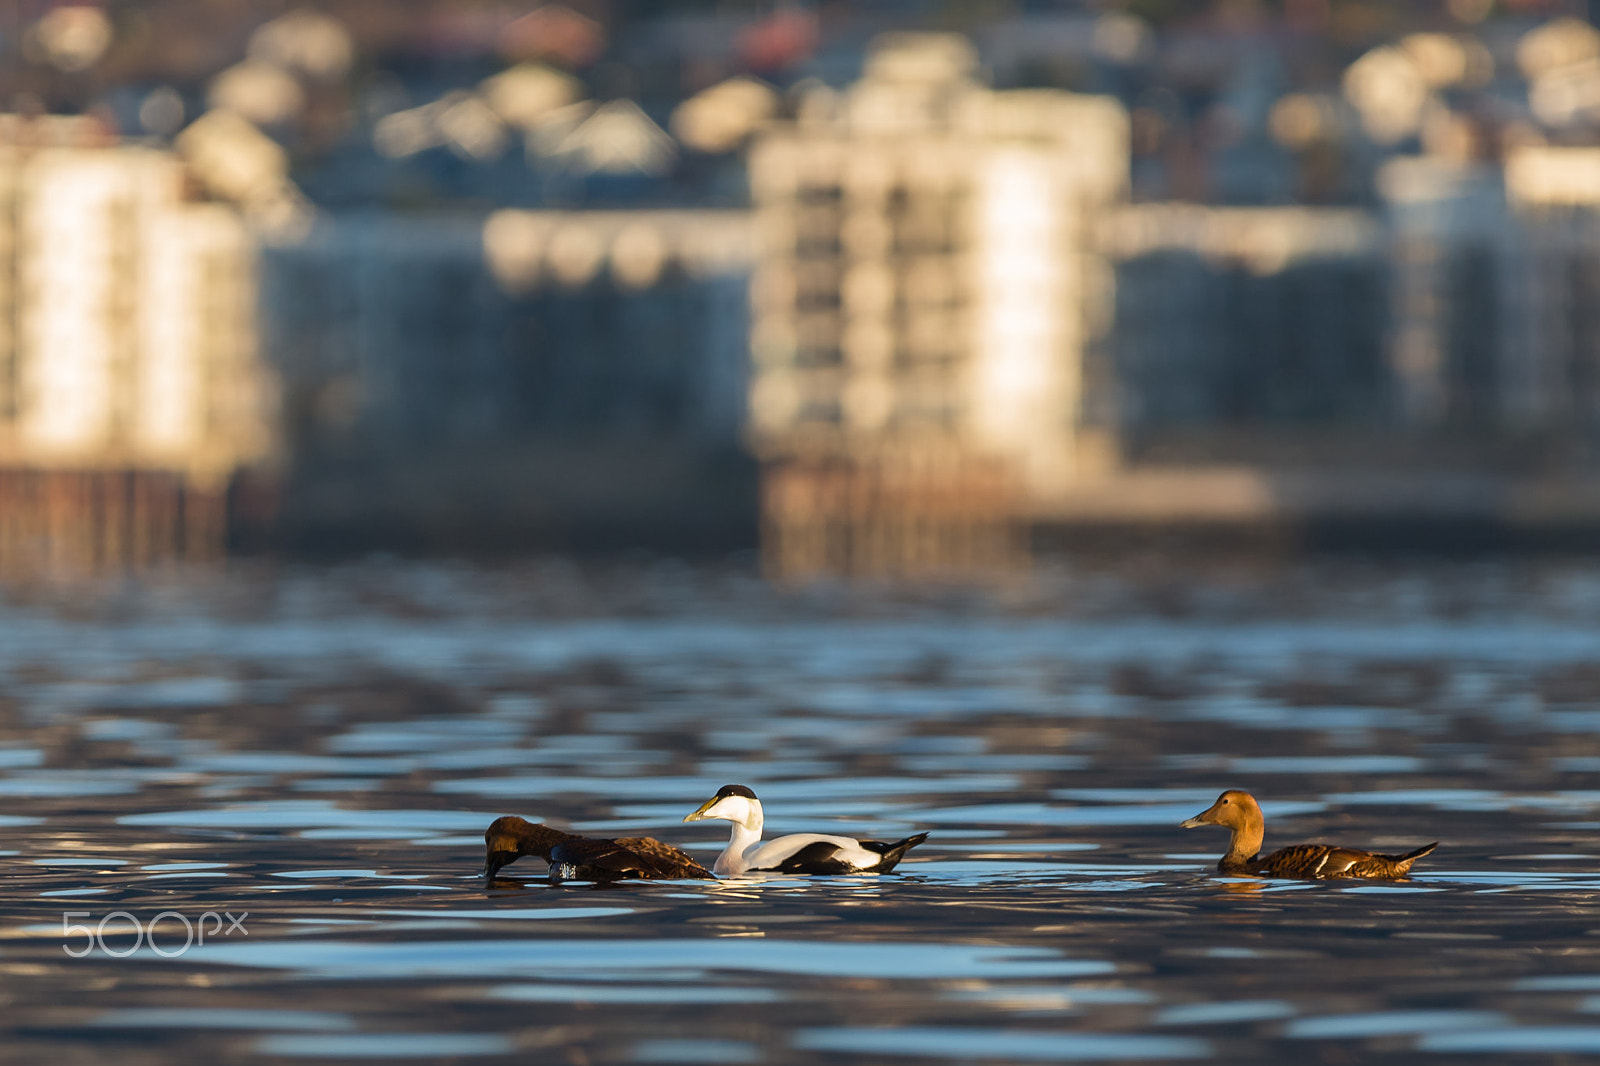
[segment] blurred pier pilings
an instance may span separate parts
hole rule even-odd
[[[874,461],[792,461],[770,464],[762,479],[762,546],[766,573],[782,581],[822,574],[879,577],[930,578],[1004,573],[1025,567],[1030,559],[1027,525],[1013,471],[1007,465],[953,454],[883,456]]]
[[[171,472],[139,470],[40,470],[0,469],[0,580],[21,580],[41,576],[79,576],[103,572],[136,571],[174,562],[216,562],[227,552],[228,495]]]

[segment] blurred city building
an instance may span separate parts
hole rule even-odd
[[[1321,423],[1371,427],[1391,421],[1393,400],[1385,341],[1388,245],[1382,224],[1371,213],[1350,209],[1204,207],[1187,203],[1126,206],[1108,215],[1097,233],[1099,247],[1115,270],[1114,326],[1103,354],[1106,409],[1098,413],[1103,424],[1111,428],[1125,455],[1137,454],[1143,436],[1181,428]]]
[[[113,144],[94,118],[0,116],[0,568],[8,572],[134,563],[163,556],[216,557],[224,549],[225,490],[234,469],[265,459],[276,444],[270,420],[271,385],[258,360],[254,247],[239,216],[224,205],[187,202],[184,167],[171,153]]]
[[[1600,147],[1527,146],[1512,152],[1502,168],[1419,159],[1398,159],[1385,166],[1382,181],[1394,243],[1394,362],[1404,410],[1415,422],[1560,443],[1567,458],[1587,453],[1586,440],[1599,419],[1600,315],[1600,242],[1595,226],[1600,203]]]
[[[282,519],[285,535],[302,544],[371,540],[419,548],[625,545],[633,538],[682,548],[748,538],[752,478],[740,444],[748,376],[746,295],[751,257],[751,222],[744,211],[501,211],[490,214],[404,217],[370,214],[320,218],[306,236],[265,245],[261,258],[262,353],[282,392],[280,432],[293,461]]]
[[[1379,182],[1392,235],[1392,357],[1400,414],[1413,425],[1491,431],[1529,397],[1517,398],[1500,387],[1515,380],[1531,358],[1516,342],[1511,301],[1513,234],[1502,180],[1494,168],[1481,164],[1417,157],[1396,159],[1385,166]]]
[[[902,545],[910,568],[936,561],[924,550],[932,537],[960,559],[1012,554],[1010,528],[1016,514],[1065,488],[1082,462],[1087,352],[1105,328],[1111,277],[1091,238],[1095,215],[1126,196],[1127,119],[1116,101],[1052,91],[992,91],[973,79],[976,56],[964,37],[922,34],[887,40],[870,56],[862,79],[843,93],[816,87],[800,103],[795,121],[767,128],[753,148],[750,179],[763,249],[753,284],[751,442],[762,461],[775,468],[763,521],[782,571],[811,565],[895,567],[895,545]],[[883,536],[887,511],[918,512],[930,532]],[[806,491],[807,480],[843,488]]]
[[[1501,374],[1485,390],[1499,399],[1501,417],[1511,429],[1557,433],[1585,444],[1600,424],[1600,147],[1522,147],[1506,161],[1505,198],[1515,226],[1501,281],[1513,331],[1501,339]]]

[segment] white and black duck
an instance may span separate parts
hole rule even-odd
[[[765,871],[811,874],[848,874],[887,873],[892,871],[910,849],[923,842],[928,836],[924,832],[892,843],[815,833],[793,834],[762,842],[764,817],[761,803],[749,787],[734,784],[724,786],[683,821],[687,822],[711,819],[729,820],[733,825],[729,843],[712,867],[718,876],[735,876],[746,872]]]

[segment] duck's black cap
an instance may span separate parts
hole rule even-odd
[[[757,798],[754,792],[746,786],[737,784],[729,784],[720,788],[716,794],[717,799],[733,796],[739,796],[753,800]]]

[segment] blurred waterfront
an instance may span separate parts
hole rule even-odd
[[[78,574],[254,550],[307,554],[658,550],[701,557],[759,546],[772,575],[1014,570],[1049,539],[1160,530],[1336,532],[1372,544],[1407,529],[1428,545],[1590,543],[1600,524],[1595,230],[1600,204],[1600,33],[1576,0],[1093,2],[753,7],[492,3],[191,4],[153,1],[13,5],[0,31],[0,572]]]
[[[1189,562],[1039,567],[1028,580],[962,589],[817,583],[790,593],[764,582],[753,568],[544,561],[506,569],[380,561],[338,568],[242,568],[153,582],[13,588],[0,603],[0,1062],[523,1060],[531,1053],[557,1063],[1170,1061],[1569,1061],[1599,1050],[1600,569],[1553,563]],[[482,829],[496,815],[518,813],[595,834],[650,832],[709,861],[722,833],[681,820],[706,794],[730,780],[753,785],[765,799],[772,830],[932,836],[893,876],[549,887],[527,859],[505,871],[527,884],[484,891]],[[1255,789],[1265,800],[1269,846],[1315,838],[1389,849],[1443,842],[1408,884],[1241,882],[1215,878],[1225,840],[1176,827],[1228,785]],[[244,915],[244,933],[209,938],[172,958],[135,945],[130,923],[163,913]],[[161,924],[158,949],[176,953],[184,928],[172,916]],[[104,948],[70,959],[103,922]]]

